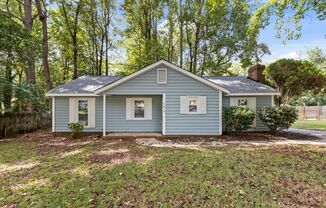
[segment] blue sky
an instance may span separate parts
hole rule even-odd
[[[326,21],[319,21],[316,16],[313,12],[309,12],[306,18],[301,22],[302,25],[301,38],[297,40],[286,41],[286,45],[283,44],[281,39],[276,38],[276,33],[274,29],[275,23],[275,18],[272,17],[272,21],[270,25],[261,32],[260,37],[260,41],[266,43],[269,47],[272,54],[267,56],[262,57],[264,62],[270,62],[280,58],[296,58],[294,59],[304,58],[304,52],[309,48],[315,47],[317,46],[323,49],[324,52],[326,52],[326,41],[325,37],[326,33]]]

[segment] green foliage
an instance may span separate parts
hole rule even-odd
[[[268,78],[271,79],[276,88],[281,92],[282,100],[283,104],[289,104],[290,100],[295,96],[299,97],[306,91],[318,92],[323,89],[326,85],[326,73],[324,72],[313,64],[307,61],[296,60],[290,59],[281,59],[269,65],[265,71]]]
[[[225,107],[223,111],[223,117],[225,125],[226,131],[229,132],[234,132],[238,133],[244,130],[245,130],[249,129],[251,125],[252,125],[255,118],[255,112],[250,109],[246,106],[233,106],[229,107]]]
[[[300,23],[300,21],[307,17],[309,17],[307,13],[313,11],[317,14],[317,18],[321,21],[325,20],[326,16],[326,2],[323,0],[316,0],[318,1],[310,0],[305,1],[299,0],[271,0],[264,3],[256,9],[252,17],[250,26],[247,34],[256,34],[260,29],[265,28],[270,24],[272,14],[277,16],[275,25],[276,35],[278,38],[282,38],[284,42],[287,40],[299,39],[301,36],[301,32],[302,26]],[[294,25],[294,28],[289,27],[289,25]],[[286,35],[285,37],[282,37],[282,33]]]
[[[73,138],[77,138],[82,131],[83,131],[84,127],[84,125],[82,123],[78,122],[74,123],[69,123],[68,126],[69,130],[70,128],[71,133],[71,137]]]
[[[288,129],[295,122],[297,118],[297,114],[296,109],[291,107],[285,106],[279,106],[275,107],[264,107],[259,110],[258,115],[261,121],[270,129],[272,133],[275,133],[283,129]]]
[[[315,48],[308,49],[306,52],[308,56],[308,60],[312,63],[316,65],[318,67],[326,71],[326,55],[323,51],[322,48],[318,47],[313,47]]]

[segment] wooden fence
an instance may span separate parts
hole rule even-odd
[[[326,106],[297,106],[296,108],[298,111],[298,119],[301,120],[326,120]]]
[[[37,129],[46,128],[51,127],[52,123],[51,122],[51,114],[47,112],[40,113],[34,112],[32,113],[10,113],[0,114],[0,137],[12,136],[19,133],[24,133],[36,130]]]

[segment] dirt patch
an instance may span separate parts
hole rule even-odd
[[[114,154],[109,154],[105,155],[101,154],[102,155],[93,155],[88,158],[89,160],[90,161],[94,163],[101,163],[116,164],[120,164],[129,162],[131,159],[129,154],[127,153],[112,153]]]
[[[139,147],[133,143],[123,141],[119,140],[120,142],[116,143],[116,144],[111,146],[112,149],[100,149],[99,151],[95,152],[91,155],[88,158],[89,161],[95,163],[119,164],[126,163],[130,161],[144,161],[149,154],[150,153],[146,150]]]
[[[279,198],[279,202],[284,206],[289,207],[324,207],[324,203],[326,202],[326,190],[323,190],[315,185],[298,181],[297,180],[289,179],[285,179],[279,184],[278,185],[280,189],[284,189],[285,186],[286,188],[286,192]]]

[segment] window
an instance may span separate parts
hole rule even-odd
[[[88,100],[78,100],[78,122],[79,122],[83,124],[85,125],[83,126],[88,126]]]
[[[126,120],[152,120],[152,98],[126,98]]]
[[[197,99],[189,99],[189,112],[197,112]]]
[[[206,96],[180,96],[180,113],[183,114],[206,114]]]
[[[245,99],[238,99],[238,106],[243,106],[241,105],[247,106],[248,105],[248,101]]]
[[[96,121],[95,114],[95,98],[69,98],[69,123],[76,122],[80,122],[84,124],[86,128],[95,128],[95,119]]]
[[[157,71],[157,83],[160,84],[166,84],[167,82],[167,69],[163,68],[159,68]]]
[[[145,116],[145,101],[143,100],[135,100],[134,105],[134,118],[144,118]]]

